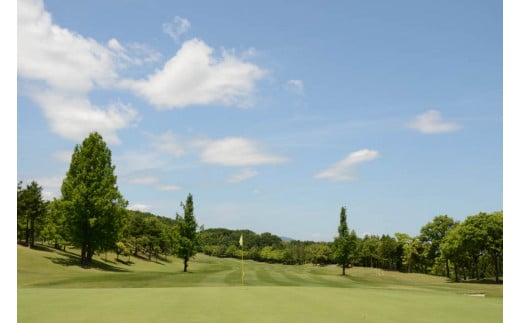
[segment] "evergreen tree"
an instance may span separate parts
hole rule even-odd
[[[333,244],[333,254],[335,259],[338,264],[342,266],[342,275],[345,275],[346,268],[349,263],[354,247],[353,238],[349,232],[347,222],[346,207],[342,206],[340,214],[340,224],[338,227],[338,237],[335,238]]]
[[[115,247],[121,226],[121,222],[127,203],[119,191],[116,183],[117,179],[114,173],[115,168],[111,161],[111,152],[99,133],[91,133],[80,145],[76,145],[71,160],[70,166],[61,187],[62,197],[62,203],[60,203],[66,216],[66,222],[72,244],[81,248],[81,264],[85,266],[90,265],[94,252],[107,250]]]
[[[191,193],[187,196],[186,203],[180,203],[184,210],[184,216],[176,215],[175,234],[175,246],[176,256],[184,260],[184,272],[187,272],[188,263],[189,259],[195,255],[200,249],[199,237],[197,231],[198,226],[194,214],[193,198]]]

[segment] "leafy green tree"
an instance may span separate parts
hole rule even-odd
[[[442,242],[440,246],[443,252],[445,257],[451,261],[454,267],[455,276],[455,280],[457,283],[460,279],[460,270],[464,270],[465,266],[468,261],[469,255],[467,251],[464,247],[463,241],[461,233],[461,226],[457,223],[454,228],[448,232],[446,236]]]
[[[186,202],[181,204],[184,210],[184,216],[176,215],[175,234],[175,240],[176,256],[184,260],[184,267],[183,271],[187,273],[188,263],[189,259],[195,255],[200,250],[200,243],[197,230],[198,226],[194,214],[193,198],[190,192],[187,197]]]
[[[486,250],[492,258],[494,266],[495,278],[495,282],[499,284],[499,277],[502,272],[503,248],[503,212],[499,211],[489,215],[488,218],[487,225],[488,239],[486,245]]]
[[[479,214],[467,217],[465,221],[461,224],[460,231],[460,239],[464,250],[471,256],[473,277],[480,279],[483,273],[479,271],[479,263],[481,258],[485,256],[491,257],[494,265],[494,273],[496,282],[499,282],[499,276],[501,272],[501,261],[503,249],[503,221],[502,212],[497,212],[490,214],[480,212]]]
[[[360,241],[360,245],[359,249],[361,262],[362,262],[363,266],[368,267],[377,267],[378,260],[377,251],[378,244],[379,240],[378,236],[374,235],[365,235],[363,239]]]
[[[18,221],[19,227],[25,228],[25,240],[28,247],[30,248],[34,246],[36,233],[40,228],[47,211],[47,202],[44,201],[42,197],[42,187],[37,182],[33,181],[23,189],[21,187],[21,182],[18,183],[18,192],[17,196],[18,200],[17,203]]]
[[[45,218],[42,232],[41,233],[42,238],[53,243],[55,248],[59,250],[62,246],[65,249],[66,244],[69,240],[67,228],[65,223],[66,219],[66,215],[63,211],[63,207],[60,207],[61,200],[53,199],[49,204],[49,210],[48,214]]]
[[[314,243],[310,245],[305,249],[307,255],[308,261],[315,265],[321,265],[329,263],[331,256],[331,251],[330,246],[326,243]]]
[[[392,237],[388,235],[382,235],[379,241],[377,251],[378,256],[381,262],[382,267],[390,270],[397,269],[397,265],[400,260],[400,256],[398,253],[398,244],[396,240]]]
[[[446,236],[449,231],[455,226],[455,221],[451,218],[446,215],[439,215],[434,218],[433,221],[428,223],[421,228],[421,233],[420,237],[421,241],[430,244],[429,252],[428,257],[430,264],[434,262],[436,258],[440,258],[442,255],[441,243]],[[450,277],[450,274],[448,258],[444,257],[443,256],[445,264],[445,273],[447,277]]]
[[[86,266],[90,265],[94,253],[98,251],[104,251],[115,248],[116,243],[119,239],[119,232],[122,226],[122,221],[127,203],[119,191],[117,184],[117,178],[114,173],[115,168],[111,161],[111,152],[100,134],[93,132],[80,145],[76,145],[71,159],[70,166],[61,188],[63,209],[67,216],[66,220],[70,235],[71,241],[74,245],[81,248],[81,265]]]
[[[338,237],[335,238],[333,244],[333,254],[336,261],[342,268],[342,275],[345,275],[345,270],[348,265],[354,249],[355,247],[353,242],[353,238],[349,231],[347,223],[346,207],[342,206],[340,214],[340,224],[338,227]]]

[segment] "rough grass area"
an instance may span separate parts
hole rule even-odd
[[[245,261],[245,286],[241,285],[241,262],[234,259],[223,259],[198,255],[190,264],[188,273],[182,273],[182,262],[176,259],[150,261],[132,257],[129,264],[115,261],[115,254],[107,254],[107,261],[97,257],[93,268],[85,269],[78,266],[77,253],[56,251],[52,249],[31,250],[18,246],[18,322],[275,322],[383,322],[502,322],[502,285],[465,283],[452,283],[441,277],[417,274],[406,274],[366,268],[352,268],[346,277],[340,276],[340,269],[334,266],[318,267],[310,265],[296,266],[277,265]],[[486,297],[469,297],[464,294],[484,293]]]

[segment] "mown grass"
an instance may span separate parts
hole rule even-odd
[[[290,266],[245,261],[245,285],[241,286],[241,262],[235,259],[223,259],[198,255],[190,264],[188,273],[183,273],[181,260],[171,258],[156,262],[132,257],[130,265],[115,261],[115,254],[97,257],[92,269],[84,269],[79,266],[76,252],[56,251],[52,249],[32,250],[18,246],[18,322],[288,322],[341,322],[348,321],[371,322],[502,322],[502,285],[487,284],[452,283],[441,277],[417,274],[406,274],[367,268],[352,268],[347,271],[347,277],[342,277],[337,266],[318,267],[310,265]],[[467,293],[484,293],[487,297],[467,297]]]

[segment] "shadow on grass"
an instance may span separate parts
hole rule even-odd
[[[100,261],[92,259],[90,266],[83,266],[81,263],[81,258],[77,255],[73,253],[65,251],[61,251],[58,253],[66,258],[58,257],[45,257],[54,263],[60,265],[68,267],[71,266],[75,266],[87,269],[93,268],[112,272],[128,272],[129,270],[110,265]]]
[[[499,285],[503,284],[503,280],[499,278],[499,282],[496,282],[495,279],[481,279],[479,280],[471,279],[469,280],[461,280],[457,281],[453,280],[449,280],[450,283],[454,283],[471,284],[493,285]]]
[[[50,246],[43,245],[39,244],[34,244],[34,245],[30,247],[31,250],[41,251],[48,252],[54,252],[56,249]],[[18,242],[18,245],[23,246],[21,247],[30,248],[27,245],[25,242]]]
[[[125,265],[129,266],[134,264],[135,263],[130,260],[127,261],[119,259],[116,259],[117,262]]]
[[[134,254],[136,253],[132,254],[132,257],[148,262],[152,262],[159,265],[166,265],[163,263],[159,261],[162,261],[170,263],[171,263],[171,260],[165,259],[165,258],[161,256],[157,257],[153,256],[152,255],[151,260],[148,255],[144,255],[144,256],[140,254]]]

